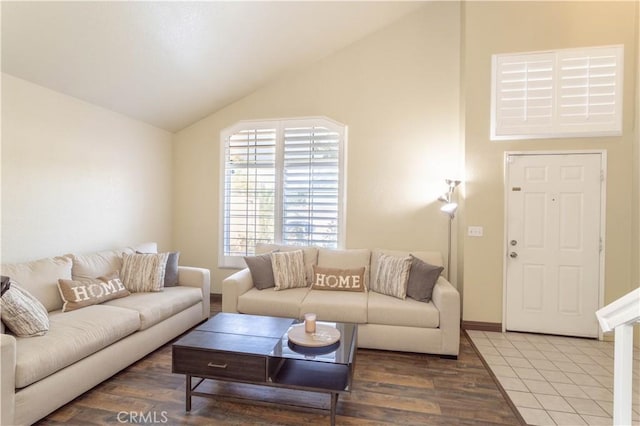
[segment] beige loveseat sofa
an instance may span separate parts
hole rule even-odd
[[[404,300],[372,291],[362,293],[326,290],[313,290],[308,287],[277,290],[270,288],[259,290],[254,285],[250,270],[246,267],[230,276],[222,282],[222,312],[236,312],[247,314],[300,318],[309,312],[317,313],[318,320],[358,323],[358,347],[367,348],[457,356],[459,352],[460,322],[460,297],[458,291],[442,275],[438,278],[433,290],[431,302],[425,303],[408,297]],[[349,250],[335,250],[308,247],[304,249],[305,267],[310,264],[332,268],[351,268],[366,267],[365,282],[375,282],[379,254],[404,257],[410,254],[432,265],[442,266],[442,258],[439,252],[424,251],[406,252],[399,251],[359,249]],[[294,250],[289,246],[261,245],[257,247],[258,254],[277,250]]]
[[[124,252],[134,253],[134,249],[129,248],[84,255],[68,255],[23,263],[2,265],[2,275],[7,275],[41,302],[48,312],[49,330],[45,335],[33,337],[18,337],[4,332],[0,335],[1,389],[0,425],[22,425],[31,424],[60,407],[210,316],[210,272],[206,269],[178,266],[178,285],[164,288],[161,292],[139,293],[62,313],[63,302],[57,287],[57,280],[91,276],[99,277],[122,267],[122,256]]]

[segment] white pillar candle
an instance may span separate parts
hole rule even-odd
[[[308,333],[315,333],[316,331],[316,314],[314,313],[306,313],[305,315],[304,313],[305,332]]]

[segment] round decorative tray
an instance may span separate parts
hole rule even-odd
[[[288,332],[289,341],[301,346],[310,347],[322,347],[331,345],[339,341],[341,335],[339,330],[333,327],[321,324],[316,324],[316,333],[305,333],[304,323],[302,324],[292,326]]]

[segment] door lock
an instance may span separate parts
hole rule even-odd
[[[508,255],[512,258],[517,258],[518,256],[519,255],[515,252],[512,252]]]
[[[511,240],[510,243],[511,246],[515,246],[517,245],[517,241],[515,240]]]

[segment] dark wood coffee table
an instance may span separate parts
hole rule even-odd
[[[331,394],[331,425],[335,424],[336,406],[339,394],[350,391],[355,364],[357,341],[357,328],[356,324],[319,322],[337,328],[341,334],[340,342],[325,348],[309,348],[299,346],[288,340],[287,331],[299,320],[273,317],[220,313],[184,336],[172,345],[172,373],[186,374],[186,411],[191,411],[191,396],[208,397],[218,397],[222,396],[197,391],[198,386],[207,379],[235,382],[302,390]],[[193,376],[200,379],[196,384],[192,384]]]

